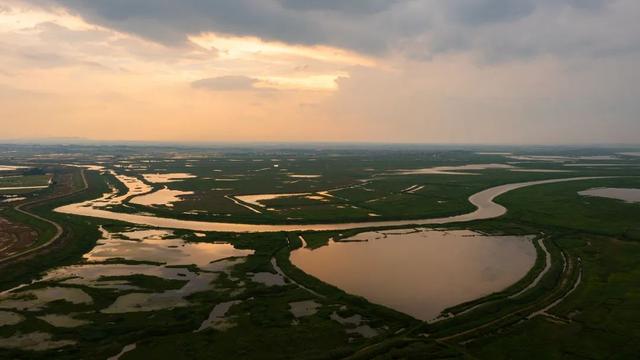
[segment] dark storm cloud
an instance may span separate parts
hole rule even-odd
[[[123,31],[133,33],[160,42],[170,44],[185,41],[187,35],[210,31],[215,31],[240,35],[255,35],[260,34],[268,38],[300,43],[318,43],[324,40],[321,31],[314,31],[313,25],[292,13],[285,11],[271,0],[215,0],[211,1],[199,0],[169,1],[141,0],[35,0],[40,2],[61,5],[96,23]]]
[[[460,0],[448,2],[448,12],[451,18],[467,25],[478,25],[497,22],[512,21],[530,15],[536,8],[535,1],[531,0]]]
[[[42,4],[59,5],[67,8],[94,23],[141,36],[165,44],[174,45],[186,40],[187,35],[210,31],[236,35],[253,36],[296,44],[311,45],[331,45],[369,53],[379,53],[386,50],[391,39],[415,25],[405,18],[400,21],[389,19],[395,7],[409,2],[405,0],[382,1],[330,0],[325,1],[311,0],[304,1],[284,0],[194,0],[172,1],[138,0],[29,0]],[[424,31],[425,18],[419,22],[423,25],[413,31]]]
[[[549,53],[561,56],[565,53],[574,51],[583,55],[589,51],[605,54],[609,51],[606,40],[616,28],[626,30],[616,34],[614,45],[618,48],[635,48],[636,29],[614,18],[609,8],[619,5],[621,9],[639,10],[635,0],[350,0],[184,0],[180,1],[130,0],[28,0],[39,4],[63,6],[94,23],[131,33],[162,43],[172,45],[183,43],[189,35],[208,31],[237,35],[249,35],[296,44],[337,46],[371,54],[381,54],[393,49],[420,58],[429,58],[444,52],[471,50],[486,54],[489,58],[507,58],[528,57]],[[583,24],[595,23],[586,29]]]

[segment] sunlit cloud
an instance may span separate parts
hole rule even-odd
[[[244,75],[248,75],[258,80],[254,85],[255,88],[268,88],[284,90],[315,90],[330,91],[338,89],[338,79],[348,77],[348,71],[343,70],[347,67],[353,66],[376,67],[378,62],[371,58],[346,50],[325,46],[310,46],[292,45],[280,42],[266,41],[256,37],[243,37],[223,36],[213,33],[206,33],[188,37],[189,41],[204,49],[217,51],[219,62],[254,63],[246,67]],[[310,70],[307,65],[311,62],[316,64],[315,70]]]
[[[59,69],[81,66],[94,68],[90,76],[102,78],[102,84],[122,81],[126,77],[129,89],[148,86],[142,82],[157,84],[189,84],[202,80],[219,77],[244,77],[255,79],[255,83],[249,89],[333,91],[337,89],[337,79],[348,77],[347,66],[375,66],[375,60],[344,50],[322,46],[312,47],[288,45],[283,43],[263,41],[254,37],[222,37],[211,33],[191,38],[191,43],[177,48],[155,43],[133,35],[90,24],[84,20],[59,8],[48,9],[12,3],[3,7],[0,13],[0,46],[7,48],[0,58],[11,71],[19,71],[25,76],[9,79],[14,87],[33,83],[32,77],[46,69],[45,78],[53,79],[45,83],[40,82],[39,90],[55,91],[58,86],[53,80],[60,81],[65,76]],[[73,91],[74,86],[66,86],[64,92]]]
[[[43,9],[30,6],[26,6],[20,2],[8,0],[0,4],[0,31],[4,32],[9,31],[28,31],[39,24],[46,23],[53,23],[67,28],[73,30],[87,30],[100,28],[97,26],[86,22],[80,17],[71,14],[63,8],[57,8]]]
[[[304,58],[333,63],[346,65],[375,66],[376,62],[372,59],[346,50],[324,46],[310,46],[290,45],[282,42],[266,41],[256,37],[244,37],[222,36],[212,33],[206,33],[198,35],[190,36],[188,40],[204,48],[211,49],[217,49],[222,57],[233,59],[240,59],[260,57],[293,58]]]

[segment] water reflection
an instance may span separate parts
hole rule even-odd
[[[232,196],[235,198],[246,203],[263,208],[267,208],[264,202],[271,200],[285,198],[306,196],[307,195],[311,195],[311,193],[280,193],[276,194],[267,194],[245,195],[240,195]]]
[[[175,182],[180,181],[186,179],[195,178],[196,176],[191,174],[185,173],[166,173],[164,174],[156,173],[154,174],[144,174],[142,175],[145,180],[151,183],[162,183]]]
[[[73,304],[90,304],[94,301],[86,292],[80,289],[67,287],[49,287],[28,291],[23,291],[0,298],[0,309],[7,309],[27,311],[40,311],[48,304],[56,301],[63,300]]]
[[[226,318],[227,312],[235,305],[236,305],[242,302],[238,300],[217,304],[211,311],[209,316],[201,325],[195,332],[199,332],[211,328],[215,329],[219,331],[223,331],[236,326],[232,321]]]
[[[83,256],[87,261],[100,262],[114,258],[138,261],[145,261],[162,263],[168,265],[195,265],[205,270],[211,263],[221,259],[251,255],[252,250],[240,250],[227,243],[189,243],[177,237],[169,230],[132,230],[124,232],[110,233],[102,229],[103,237],[91,251]]]
[[[13,349],[24,348],[36,351],[41,351],[61,348],[66,346],[70,346],[76,344],[76,341],[68,340],[54,340],[52,335],[44,332],[35,332],[24,334],[18,332],[7,338],[0,338],[0,348],[15,348]]]
[[[173,207],[174,203],[182,201],[184,197],[195,193],[192,191],[186,191],[167,189],[169,188],[165,187],[161,189],[147,194],[140,195],[135,197],[130,200],[131,203],[146,206],[160,206]]]
[[[72,328],[81,326],[89,323],[90,321],[77,319],[69,315],[52,314],[48,314],[37,318],[46,322],[55,327],[64,328]]]
[[[201,292],[216,290],[214,282],[222,272],[228,272],[234,266],[244,261],[254,251],[236,249],[228,243],[189,243],[178,237],[171,230],[143,229],[130,229],[118,232],[110,232],[101,227],[102,237],[91,251],[84,255],[83,261],[75,265],[55,268],[42,275],[40,279],[0,294],[0,326],[13,326],[34,315],[37,319],[59,328],[80,328],[91,323],[91,316],[97,313],[110,314],[160,310],[193,305],[188,296]],[[16,333],[11,337],[0,337],[0,348],[21,348],[37,351],[63,347],[77,343],[75,339],[55,339],[49,333],[36,332],[24,334]],[[111,291],[114,296],[110,304],[93,300],[91,288]],[[75,313],[59,314],[61,301],[77,305]],[[166,287],[157,284],[171,285]]]
[[[535,262],[536,252],[530,238],[509,236],[485,236],[469,231],[447,231],[422,230],[411,232],[366,232],[346,240],[351,242],[332,242],[327,246],[314,250],[304,248],[294,251],[291,255],[292,263],[307,273],[350,293],[362,296],[373,302],[385,305],[423,320],[429,320],[437,316],[445,308],[501,290],[516,282],[526,274]]]

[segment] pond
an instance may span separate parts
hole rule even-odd
[[[446,308],[502,290],[523,278],[535,263],[536,253],[531,237],[501,236],[486,236],[470,231],[441,231],[424,229],[412,230],[405,231],[366,232],[338,242],[331,242],[326,246],[313,250],[302,248],[291,253],[291,260],[293,264],[310,275],[355,295],[363,296],[372,302],[384,305],[422,320],[430,320],[436,317]]]
[[[591,189],[580,191],[579,194],[584,196],[601,197],[622,200],[626,202],[633,203],[640,202],[640,189],[632,188],[591,188]]]

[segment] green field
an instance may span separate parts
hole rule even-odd
[[[0,177],[0,194],[24,194],[40,190],[36,188],[34,189],[2,189],[4,188],[35,187],[48,186],[51,176],[49,175],[15,175],[13,176]]]
[[[398,175],[399,170],[429,168],[440,166],[461,166],[467,164],[508,164],[514,159],[476,154],[472,152],[449,152],[435,153],[415,152],[401,153],[382,151],[353,152],[321,154],[233,154],[223,157],[183,156],[188,158],[169,159],[152,156],[143,160],[128,160],[105,165],[120,174],[142,178],[143,174],[166,173],[187,173],[196,177],[163,184],[149,184],[157,189],[164,188],[194,192],[170,207],[159,205],[151,207],[132,204],[119,210],[129,212],[131,208],[170,217],[197,220],[215,220],[254,223],[308,223],[360,221],[394,219],[412,219],[453,215],[473,209],[466,199],[474,193],[486,188],[507,183],[554,178],[583,176],[640,175],[640,163],[634,159],[617,160],[622,166],[601,167],[597,166],[566,166],[556,163],[536,162],[516,162],[513,166],[519,170],[546,170],[563,172],[518,172],[502,169],[459,171],[460,175]],[[261,206],[249,205],[261,213],[256,212],[236,204],[229,196],[283,193],[306,193],[317,196],[323,193],[322,200],[310,199],[303,196],[287,197],[264,201]],[[293,178],[289,175],[320,175],[315,178]],[[412,187],[419,187],[415,192],[405,191]]]
[[[24,175],[12,177],[14,176],[0,178],[0,187],[18,187],[41,186],[46,186],[50,180],[50,176],[46,175]]]

